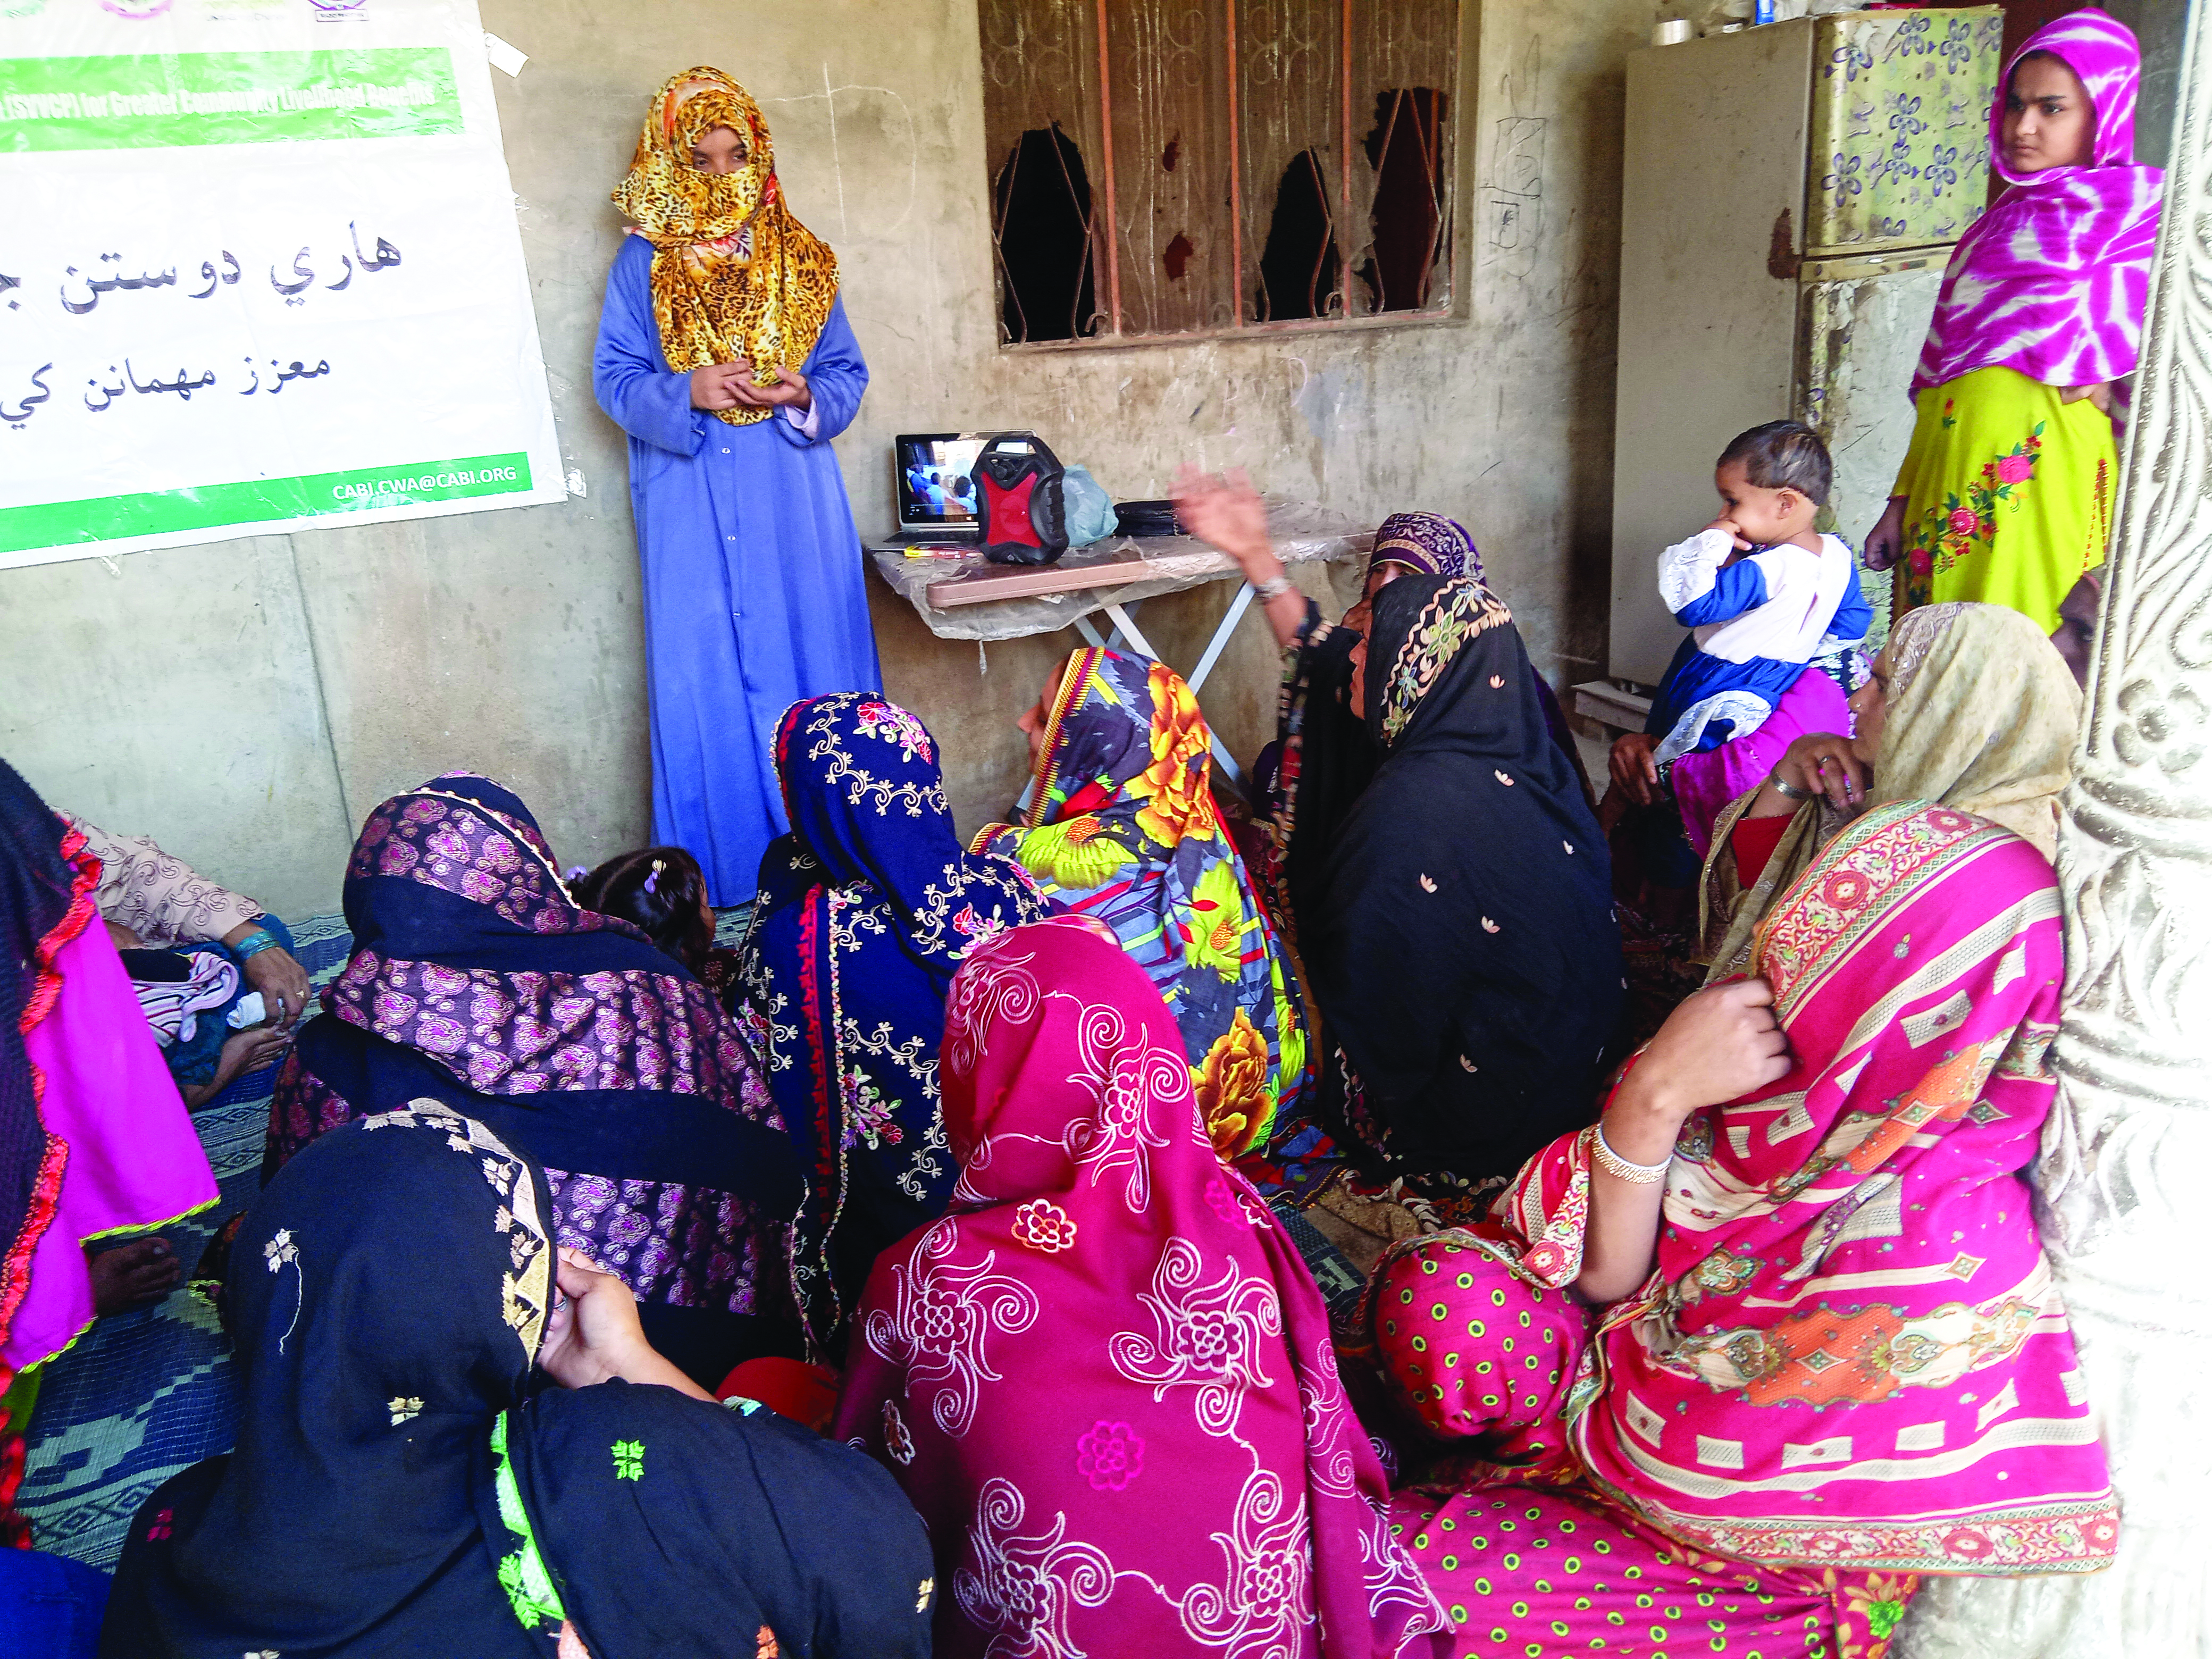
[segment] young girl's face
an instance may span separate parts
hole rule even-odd
[[[1743,538],[1756,546],[1772,546],[1788,540],[1811,527],[1816,511],[1804,495],[1790,488],[1771,489],[1751,484],[1744,462],[1732,459],[1717,468],[1715,481],[1724,519],[1734,523]]]
[[[2014,69],[2008,88],[2001,131],[2004,161],[2014,173],[2032,174],[2057,166],[2087,166],[2094,160],[2094,112],[2084,86],[2072,70],[2057,58],[2039,52],[2023,59]]]
[[[717,125],[702,135],[692,145],[688,157],[691,167],[704,173],[718,175],[733,173],[747,164],[750,152],[744,138],[732,128]]]

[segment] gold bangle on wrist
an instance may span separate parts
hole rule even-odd
[[[1610,1147],[1601,1123],[1596,1128],[1593,1142],[1594,1160],[1601,1170],[1623,1182],[1633,1185],[1657,1184],[1666,1177],[1672,1158],[1656,1164],[1637,1164],[1623,1158]]]

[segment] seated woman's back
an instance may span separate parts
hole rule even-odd
[[[313,1654],[326,1659],[725,1659],[732,1654],[927,1654],[927,1546],[896,1490],[867,1460],[759,1410],[743,1417],[690,1392],[657,1355],[615,1372],[672,1379],[556,1386],[545,1366],[575,1382],[580,1349],[593,1366],[641,1352],[605,1340],[635,1314],[618,1282],[587,1288],[556,1261],[550,1194],[544,1170],[479,1122],[427,1099],[333,1129],[288,1163],[244,1215],[227,1295],[242,1395],[235,1451],[195,1465],[155,1491],[131,1524],[99,1650],[108,1659],[228,1659],[238,1654]]]
[[[1549,735],[1526,655],[1508,609],[1479,581],[1406,576],[1376,594],[1361,683],[1363,716],[1383,759],[1337,833],[1314,915],[1302,920],[1301,948],[1324,1022],[1324,1120],[1381,1171],[1468,1182],[1510,1174],[1532,1150],[1589,1116],[1602,1055],[1617,1027],[1623,982],[1607,850],[1573,770]]]
[[[808,1190],[793,1229],[793,1281],[814,1340],[834,1355],[842,1351],[846,1321],[878,1251],[943,1213],[957,1170],[944,1137],[938,1085],[945,996],[957,968],[977,941],[1046,914],[1048,903],[1011,858],[962,851],[944,792],[935,741],[916,716],[874,693],[840,693],[794,702],[778,725],[775,760],[792,829],[763,855],[758,901],[724,995],[762,1061],[780,1111],[802,1149]]]
[[[1382,1520],[1383,1475],[1337,1381],[1323,1304],[1282,1228],[1240,1176],[1221,1167],[1200,1130],[1180,1036],[1151,986],[1097,925],[1071,916],[1024,927],[979,948],[954,983],[945,1050],[946,1122],[963,1170],[951,1214],[879,1261],[860,1312],[836,1433],[884,1457],[928,1522],[945,1592],[935,1632],[939,1656],[1052,1651],[1125,1655],[1367,1656],[1431,1652],[1446,1619]]]
[[[1210,732],[1193,692],[1167,665],[1130,653],[1089,647],[1070,655],[1034,713],[1032,794],[1024,825],[991,825],[976,836],[975,848],[1015,856],[1056,903],[1108,927],[1161,994],[1180,1027],[1209,1136],[1224,1160],[1265,1152],[1277,1120],[1292,1112],[1307,1093],[1309,1048],[1303,1008],[1277,933],[1217,810],[1211,787]]]

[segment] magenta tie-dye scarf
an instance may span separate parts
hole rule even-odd
[[[2124,26],[2101,10],[2081,10],[2060,18],[2031,37],[2007,65],[1989,125],[1992,168],[2012,186],[1960,241],[1952,255],[1912,386],[1913,393],[1984,367],[2003,366],[2048,385],[2069,386],[2112,380],[2136,367],[2162,188],[2162,169],[2133,164],[2134,120],[2141,67],[2136,38]],[[2021,174],[2005,165],[2001,141],[2005,89],[2018,63],[2034,52],[2058,57],[2081,78],[2094,108],[2094,161]]]

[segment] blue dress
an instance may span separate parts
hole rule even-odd
[[[839,691],[881,690],[881,673],[865,593],[863,554],[830,441],[853,421],[867,381],[867,369],[838,300],[805,365],[817,420],[811,437],[780,411],[762,422],[736,427],[690,407],[688,373],[673,372],[662,352],[647,281],[653,248],[641,237],[628,237],[610,272],[594,358],[593,388],[598,403],[629,434],[631,495],[641,554],[650,692],[654,840],[689,849],[705,869],[711,903],[725,907],[753,898],[763,851],[788,828],[774,769],[773,731],[793,701]]]

